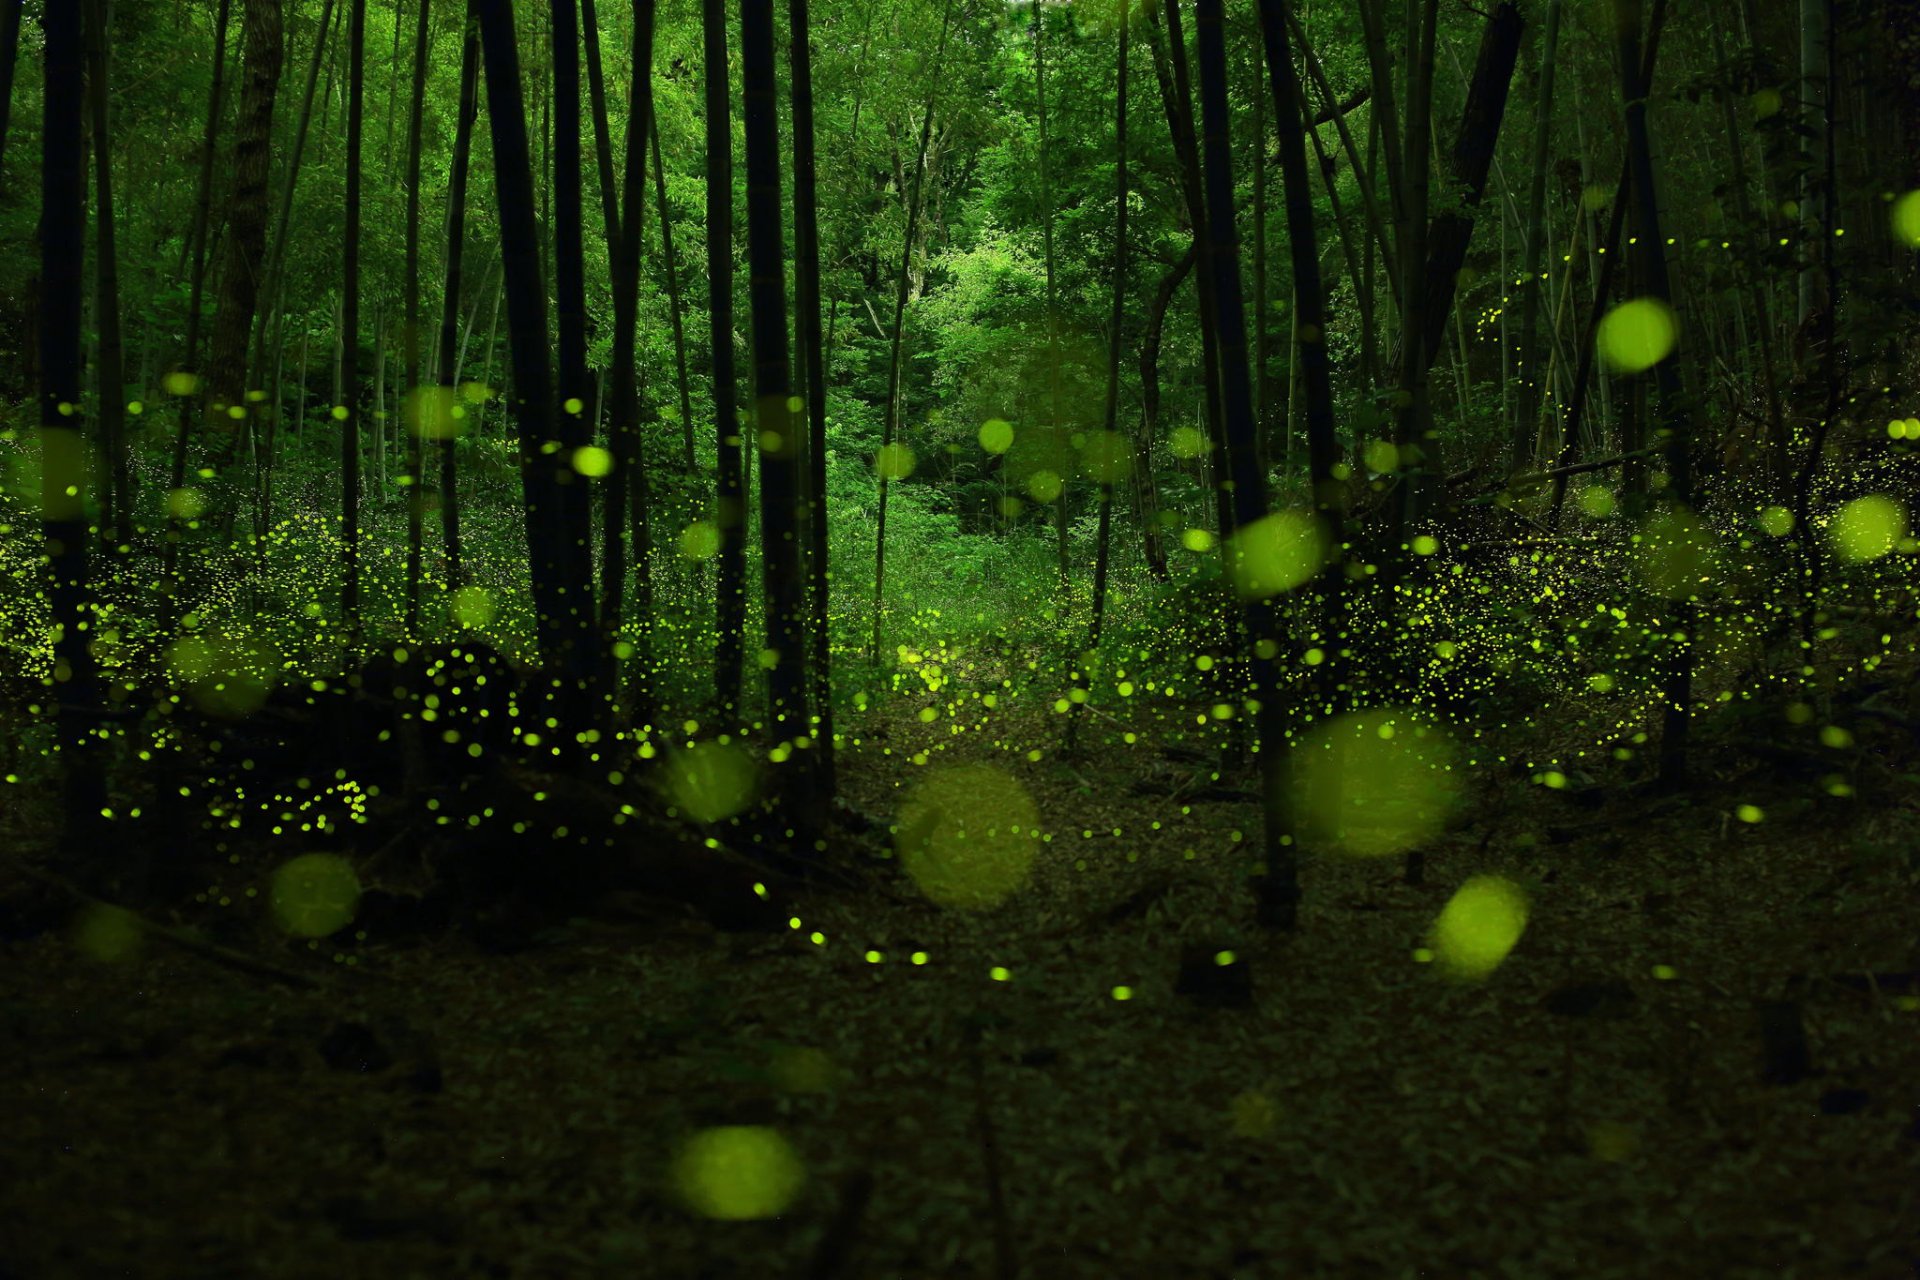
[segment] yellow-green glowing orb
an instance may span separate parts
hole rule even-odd
[[[1272,513],[1236,531],[1231,543],[1231,564],[1236,587],[1244,599],[1267,599],[1302,584],[1314,576],[1326,561],[1326,545],[1320,524],[1310,513],[1290,510]]]
[[[194,394],[199,385],[199,379],[194,373],[183,371],[174,371],[165,375],[162,380],[163,389],[169,394],[177,396],[186,396]]]
[[[1776,538],[1786,536],[1794,528],[1794,518],[1792,512],[1784,506],[1774,505],[1764,509],[1758,518],[1759,527],[1767,534]]]
[[[690,561],[702,562],[712,559],[720,550],[721,536],[718,528],[712,521],[698,520],[689,524],[679,535],[678,548],[681,555]]]
[[[1181,533],[1181,541],[1183,548],[1193,553],[1204,553],[1213,549],[1216,541],[1215,535],[1208,530],[1197,528],[1188,528]]]
[[[1170,434],[1168,446],[1170,452],[1176,457],[1187,459],[1197,458],[1208,451],[1208,442],[1204,433],[1195,427],[1183,426],[1173,430]]]
[[[1082,465],[1088,477],[1097,483],[1110,486],[1121,484],[1129,478],[1132,472],[1134,457],[1131,443],[1118,431],[1101,431],[1090,433],[1082,447]]]
[[[906,445],[896,442],[882,446],[876,453],[874,464],[876,474],[886,480],[902,480],[912,474],[916,461],[913,451]]]
[[[903,868],[927,897],[943,907],[972,910],[994,907],[1025,886],[1030,876],[1038,845],[1038,813],[1034,803],[1018,779],[990,764],[972,763],[940,769],[923,776],[901,808],[894,839]]]
[[[578,448],[572,453],[571,464],[574,470],[581,475],[591,478],[599,478],[608,475],[613,467],[613,456],[610,451],[602,447],[589,445]]]
[[[1907,527],[1907,513],[1900,503],[1887,496],[1875,494],[1856,499],[1842,506],[1831,518],[1827,527],[1827,535],[1835,553],[1840,559],[1852,562],[1870,561],[1889,554],[1904,535]]]
[[[403,417],[409,429],[421,438],[436,440],[450,439],[460,434],[465,423],[460,394],[451,386],[423,385],[413,389],[407,396],[403,406]]]
[[[206,510],[207,500],[199,490],[191,487],[183,487],[169,491],[167,505],[170,516],[176,520],[185,521],[196,519]]]
[[[1459,978],[1480,979],[1498,967],[1521,937],[1528,919],[1528,904],[1525,893],[1514,883],[1496,876],[1472,877],[1455,893],[1434,924],[1431,939],[1438,963],[1448,972]]]
[[[805,1180],[804,1168],[788,1141],[774,1129],[762,1126],[722,1126],[699,1131],[682,1147],[672,1166],[672,1181],[687,1208],[702,1216],[722,1220],[741,1221],[772,1217],[784,1211],[797,1196]]]
[[[1717,535],[1706,522],[1685,508],[1676,507],[1657,512],[1642,527],[1634,553],[1634,569],[1650,592],[1668,599],[1693,599],[1714,582],[1720,570],[1720,547]]]
[[[1616,499],[1610,490],[1601,484],[1593,484],[1581,489],[1579,497],[1579,504],[1583,513],[1592,518],[1601,519],[1611,515],[1617,507]]]
[[[1060,498],[1064,488],[1064,482],[1057,472],[1045,468],[1032,473],[1027,482],[1027,493],[1037,502],[1044,504],[1052,503]]]
[[[1015,433],[1012,424],[1002,419],[994,418],[985,421],[978,432],[978,441],[983,450],[991,454],[1004,454],[1012,447]]]
[[[718,823],[743,811],[754,799],[757,787],[757,768],[748,753],[737,745],[708,741],[671,753],[665,764],[665,787],[672,802],[698,822]]]
[[[453,595],[451,603],[452,616],[459,625],[469,628],[485,627],[496,615],[496,605],[492,593],[481,587],[469,586],[458,589]]]
[[[1451,742],[1439,728],[1405,710],[1378,708],[1339,716],[1303,738],[1294,749],[1291,763],[1293,804],[1303,834],[1317,845],[1356,857],[1386,856],[1414,848],[1438,835],[1460,803],[1461,787],[1453,766],[1455,752]]]
[[[1641,298],[1628,301],[1614,308],[1600,323],[1596,337],[1600,353],[1612,368],[1627,373],[1638,373],[1656,366],[1674,350],[1678,334],[1677,320],[1670,306],[1654,298]]]
[[[1892,228],[1897,242],[1909,248],[1920,249],[1920,189],[1904,193],[1894,201],[1891,212]]]
[[[269,900],[272,915],[280,927],[296,937],[317,938],[328,936],[353,921],[362,888],[355,871],[345,859],[335,855],[318,853],[299,856],[280,866],[272,876]]]
[[[142,938],[139,921],[133,914],[121,908],[102,903],[94,903],[84,907],[76,914],[71,928],[74,947],[91,959],[105,964],[130,958],[137,952]]]

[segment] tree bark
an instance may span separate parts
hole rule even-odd
[[[890,337],[887,402],[880,456],[873,606],[869,661],[879,664],[883,631],[886,533],[890,478],[888,460],[900,426],[902,393],[904,319],[911,284],[910,271],[921,206],[922,188],[939,80],[937,75],[928,88],[913,175],[907,182],[908,191],[901,263],[896,280],[895,301]],[[952,0],[943,9],[943,23],[933,65],[941,68],[952,9]],[[1051,312],[1051,249],[1048,253],[1049,307]],[[1061,569],[1064,577],[1064,542]]]
[[[424,477],[422,439],[428,424],[428,401],[420,395],[420,194],[422,123],[428,68],[430,0],[415,0],[418,5],[411,102],[407,140],[405,259],[405,313],[403,343],[402,419],[407,441],[407,551],[404,631],[410,638],[418,631],[422,562],[422,525],[428,490]]]
[[[455,349],[463,276],[466,205],[470,167],[472,134],[477,112],[479,45],[477,19],[472,0],[468,0],[463,26],[461,72],[453,153],[449,178],[446,265],[439,337],[438,380],[449,392],[450,405],[463,416],[446,424],[438,444],[440,497],[444,548],[447,561],[446,579],[449,588],[458,588],[462,580],[462,566],[455,440],[463,431],[469,413],[477,420],[484,403],[468,406],[460,390],[462,349]]]
[[[361,205],[364,78],[365,0],[349,0],[349,51],[343,284],[341,311],[341,384],[334,414],[342,419],[341,471],[343,500],[342,593],[343,624],[349,651],[357,647],[361,636],[359,579],[360,503],[360,397],[358,383],[359,350]]]
[[[747,186],[749,280],[755,369],[755,436],[759,459],[763,581],[765,601],[765,650],[760,664],[767,670],[768,725],[776,745],[808,735],[805,588],[800,557],[801,435],[794,422],[786,299],[773,0],[741,0],[741,32],[744,133]],[[802,773],[811,753],[796,757]]]
[[[112,171],[112,139],[109,108],[111,72],[111,0],[88,0],[85,17],[89,107],[93,135],[96,205],[95,321],[98,333],[96,384],[97,433],[103,457],[100,525],[103,541],[110,551],[125,549],[132,535],[130,476],[125,436],[124,349],[121,324]]]
[[[737,382],[733,345],[733,265],[732,254],[733,186],[726,13],[722,0],[702,0],[702,16],[706,110],[707,250],[711,362],[715,416],[717,476],[714,524],[718,538],[716,624],[716,709],[722,717],[740,713],[744,619],[744,456],[736,402]]]

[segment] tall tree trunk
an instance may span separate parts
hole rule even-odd
[[[405,262],[405,315],[403,341],[402,419],[407,451],[407,551],[404,631],[410,638],[417,633],[422,569],[422,524],[429,489],[425,482],[422,451],[422,434],[429,429],[429,399],[420,395],[420,186],[423,112],[428,71],[430,0],[415,0],[418,7],[414,55],[413,84],[407,139]]]
[[[1801,166],[1796,222],[1801,234],[1801,266],[1797,280],[1797,324],[1809,339],[1818,312],[1826,303],[1822,266],[1823,246],[1819,237],[1824,229],[1816,211],[1821,208],[1822,181],[1826,167],[1825,146],[1831,95],[1828,74],[1831,33],[1831,0],[1798,0],[1799,45],[1800,147]],[[1811,351],[1812,342],[1803,340],[1803,346]]]
[[[551,678],[570,684],[577,621],[590,586],[574,568],[585,549],[561,546],[556,468],[568,466],[570,459],[556,457],[552,366],[548,358],[547,299],[540,265],[541,243],[535,215],[533,175],[511,0],[474,0],[479,15],[503,254],[503,290],[507,305],[512,372],[509,405],[518,433],[531,581],[541,656]],[[571,711],[573,705],[569,690],[564,690],[560,708]]]
[[[462,580],[462,568],[455,440],[465,426],[464,415],[480,416],[481,404],[467,406],[461,393],[460,362],[463,351],[456,349],[464,251],[467,190],[470,168],[472,134],[477,112],[479,45],[477,19],[472,0],[468,0],[463,26],[461,72],[453,152],[449,177],[446,264],[439,340],[438,381],[446,389],[450,408],[463,414],[462,420],[445,422],[438,441],[439,465],[439,491],[448,588],[458,588]]]
[[[787,743],[808,733],[806,664],[805,589],[800,556],[801,434],[794,422],[785,285],[773,0],[741,0],[741,32],[744,134],[747,186],[749,278],[755,369],[755,433],[760,467],[760,505],[765,606],[765,651],[761,660],[768,673],[768,724],[776,743]]]
[[[1117,0],[1115,143],[1115,196],[1116,202],[1107,380],[1103,427],[1107,444],[1112,447],[1118,440],[1120,373],[1126,298],[1128,243],[1127,85],[1129,41],[1128,0]],[[1099,451],[1099,517],[1089,639],[1089,648],[1099,648],[1107,594],[1114,471],[1123,455],[1118,448],[1110,447]],[[1255,155],[1264,147],[1264,138],[1256,134]],[[1264,261],[1259,276],[1264,284]]]
[[[346,0],[351,10],[348,16],[347,135],[341,319],[341,384],[334,414],[342,419],[342,613],[348,651],[358,647],[361,637],[359,571],[360,513],[360,430],[359,355],[362,146],[364,119],[365,0]]]
[[[102,539],[109,550],[124,549],[132,537],[130,477],[125,436],[124,353],[121,324],[112,175],[112,136],[109,120],[111,27],[110,0],[88,0],[85,18],[89,100],[93,139],[96,203],[95,318],[98,335],[96,386],[97,431],[103,456],[100,520]]]
[[[901,261],[897,277],[890,343],[887,402],[880,456],[873,609],[869,661],[880,663],[884,610],[886,530],[890,481],[890,454],[899,429],[902,409],[903,344],[905,313],[910,290],[912,256],[921,210],[923,181],[939,82],[938,73],[928,87],[914,169],[909,182]],[[943,10],[943,24],[933,63],[934,68],[941,69],[953,2],[949,0]],[[1048,248],[1048,272],[1051,279],[1051,252]],[[1051,287],[1049,283],[1049,306],[1051,310]],[[1061,569],[1065,573],[1063,548]]]
[[[56,731],[61,755],[63,854],[71,861],[102,847],[97,838],[105,792],[93,708],[98,696],[91,645],[88,517],[86,512],[87,456],[81,404],[85,199],[83,152],[83,32],[79,4],[49,4],[43,14],[43,114],[41,168],[40,289],[38,316],[42,531],[51,575],[50,618],[53,628]]]
[[[676,366],[676,382],[683,440],[683,466],[689,479],[696,473],[696,467],[690,384],[677,259],[673,248],[672,219],[661,158],[657,113],[651,113],[649,119],[656,201],[661,228],[662,258],[667,287]]]
[[[1510,472],[1517,473],[1529,465],[1533,427],[1538,415],[1538,405],[1547,393],[1543,360],[1536,341],[1547,235],[1546,214],[1546,188],[1550,158],[1551,130],[1561,0],[1549,0],[1541,40],[1541,63],[1537,86],[1531,174],[1525,230],[1518,360],[1522,375],[1518,411],[1514,418],[1508,464]]]
[[[638,292],[646,194],[645,152],[652,125],[653,0],[633,0],[633,35],[623,197],[626,223],[614,229],[612,290],[615,316],[612,357],[609,434],[613,457],[604,521],[601,620],[604,662],[610,676],[617,674],[626,564],[627,504],[632,499],[635,535],[631,552],[637,576],[639,644],[635,646],[641,678],[633,705],[622,706],[615,678],[607,681],[611,725],[624,713],[633,725],[643,724],[651,708],[651,593],[647,472],[641,437],[636,355]]]
[[[620,229],[620,221],[597,17],[596,0],[581,0],[582,36],[585,50],[590,108],[593,128],[597,170],[609,263],[613,262]],[[630,121],[639,104],[629,102],[628,106]]]
[[[1055,456],[1066,458],[1070,451],[1059,447],[1063,429],[1061,418],[1061,379],[1054,229],[1054,193],[1051,181],[1050,150],[1045,82],[1044,5],[1032,5],[1033,49],[1038,131],[1038,172],[1042,216],[1048,350],[1049,427],[1055,438]],[[1063,464],[1059,480],[1060,487],[1056,517],[1058,569],[1063,603],[1071,600],[1066,591],[1070,583],[1069,549],[1068,545],[1069,469]],[[896,319],[895,350],[900,339]],[[912,236],[908,236],[908,252],[910,256]],[[923,133],[922,159],[924,163],[925,138]],[[920,176],[916,169],[916,191]]]
[[[589,566],[591,531],[591,496],[580,471],[572,465],[580,450],[593,443],[593,427],[587,407],[595,398],[594,382],[587,364],[587,352],[580,99],[580,48],[576,0],[551,0],[554,81],[553,158],[555,292],[558,345],[558,435],[561,452],[551,458],[559,516],[558,549],[567,565]],[[570,582],[563,598],[569,642],[563,667],[570,697],[583,693],[595,667],[590,643],[594,608],[590,580],[582,573],[584,590],[576,594]]]
[[[179,542],[183,533],[182,505],[173,499],[184,487],[198,382],[197,369],[210,216],[212,179],[222,107],[230,0],[219,0],[208,116],[202,139],[199,171],[192,224],[182,250],[181,271],[191,264],[185,345],[170,386],[178,397],[178,412],[169,473],[169,529],[163,553],[163,574],[171,594],[177,594],[176,572]]]
[[[279,0],[245,0],[243,28],[245,67],[236,126],[232,176],[226,218],[226,254],[211,340],[208,384],[210,419],[219,441],[215,457],[230,461],[239,441],[238,431],[252,432],[249,403],[259,398],[248,384],[247,350],[264,261],[273,112],[283,55],[282,13]]]
[[[1139,483],[1144,557],[1150,572],[1157,580],[1167,577],[1166,553],[1162,542],[1152,449],[1158,435],[1161,404],[1159,365],[1165,317],[1177,290],[1198,259],[1198,246],[1190,242],[1187,249],[1161,280],[1150,303],[1139,358],[1143,415],[1141,432],[1136,451],[1135,473]]]
[[[789,0],[790,72],[794,168],[796,325],[804,371],[807,419],[806,460],[808,606],[806,624],[812,719],[815,825],[838,791],[830,672],[829,535],[826,483],[826,395],[820,303],[821,295],[814,118],[812,92],[812,54],[807,0]]]
[[[1167,48],[1163,54],[1155,40],[1156,77],[1180,174],[1182,194],[1189,218],[1199,268],[1195,276],[1202,346],[1203,409],[1208,433],[1213,488],[1210,495],[1221,541],[1226,542],[1234,527],[1233,506],[1229,494],[1218,486],[1225,484],[1230,473],[1219,382],[1218,313],[1213,296],[1214,274],[1207,260],[1206,225],[1198,142],[1196,138],[1183,32],[1177,0],[1166,0],[1164,10],[1168,25]],[[1148,6],[1149,38],[1153,38],[1158,18]]]
[[[294,197],[308,134],[319,71],[329,46],[328,38],[334,7],[334,0],[323,0],[322,12],[316,30],[316,41],[311,56],[292,148],[282,188],[277,215],[272,224],[262,281],[262,296],[273,299],[276,306],[284,299],[283,280],[285,244],[290,231]],[[249,368],[259,368],[263,363],[271,308],[262,307],[255,319]]]
[[[1630,182],[1638,234],[1633,252],[1639,283],[1647,296],[1669,306],[1672,298],[1646,114],[1647,87],[1641,69],[1642,0],[1614,0]],[[1664,676],[1665,705],[1659,762],[1662,783],[1675,787],[1685,781],[1692,675],[1691,634],[1694,614],[1693,604],[1684,598],[1673,601],[1676,640],[1668,656]],[[1653,368],[1659,391],[1660,420],[1668,452],[1668,496],[1682,505],[1692,502],[1692,440],[1676,356],[1670,352]]]
[[[1222,0],[1197,0],[1195,19],[1201,106],[1201,142],[1205,188],[1207,250],[1206,262],[1213,274],[1215,307],[1218,318],[1222,410],[1228,443],[1227,454],[1231,475],[1225,486],[1234,510],[1235,540],[1222,548],[1237,570],[1243,556],[1242,537],[1258,536],[1253,527],[1267,512],[1266,484],[1256,465],[1257,453],[1250,390],[1244,302],[1239,268],[1230,139],[1230,121]],[[1266,711],[1261,718],[1263,783],[1270,787],[1281,781],[1273,763],[1280,758],[1281,724],[1273,645],[1261,646],[1259,640],[1276,640],[1272,607],[1258,592],[1247,594],[1244,623],[1254,643],[1254,686],[1250,694]],[[1279,856],[1278,797],[1269,792],[1266,838],[1270,857]],[[1297,91],[1288,102],[1297,105]]]
[[[733,342],[733,262],[732,255],[733,187],[726,10],[722,0],[702,0],[706,119],[707,243],[710,339],[716,438],[717,483],[714,523],[718,538],[716,624],[716,709],[721,716],[740,713],[745,593],[744,532],[744,455],[736,402],[737,388]]]
[[[19,36],[24,0],[0,0],[0,176],[4,171],[4,158],[10,120],[12,90],[19,47]]]

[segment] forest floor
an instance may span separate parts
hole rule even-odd
[[[1920,740],[1883,738],[1870,768],[1886,785],[1838,799],[1795,777],[1734,777],[1737,755],[1708,741],[1685,800],[1617,786],[1555,792],[1518,777],[1491,784],[1466,819],[1427,849],[1424,883],[1406,884],[1401,862],[1308,859],[1298,933],[1266,938],[1249,925],[1256,805],[1183,754],[1089,730],[1087,751],[1035,761],[917,719],[906,704],[876,708],[842,761],[847,792],[867,812],[893,815],[923,753],[997,761],[1026,785],[1053,831],[1026,891],[991,913],[941,911],[911,892],[819,892],[796,903],[798,927],[773,935],[582,917],[513,955],[485,955],[463,936],[360,947],[351,971],[289,942],[280,963],[310,962],[322,989],[296,992],[152,944],[131,963],[89,962],[58,931],[0,943],[0,1277],[841,1277],[1529,1277],[1912,1277],[1920,1252]],[[793,1146],[806,1180],[784,1213],[756,1221],[710,1221],[684,1209],[668,1172],[688,1135],[714,1125],[771,1125]],[[1452,982],[1414,955],[1454,888],[1483,873],[1529,886],[1531,919],[1507,961],[1481,983]],[[1234,949],[1251,999],[1196,1000],[1175,990],[1183,957]],[[1057,736],[1059,720],[1005,728],[1002,738]],[[1759,824],[1736,819],[1737,802],[1775,799]]]

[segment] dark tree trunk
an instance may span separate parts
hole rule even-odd
[[[620,216],[618,203],[595,0],[581,0],[582,36],[585,50],[589,97],[596,154],[596,161],[609,262],[613,260],[620,230]],[[632,114],[640,109],[637,103],[628,102],[630,126]]]
[[[272,300],[273,308],[261,308],[255,320],[249,367],[258,369],[263,365],[270,310],[277,310],[284,299],[283,279],[285,243],[290,230],[294,197],[309,129],[319,70],[329,47],[329,37],[334,9],[333,0],[323,0],[322,13],[316,29],[316,42],[310,58],[293,145],[281,194],[277,216],[273,224],[262,279],[262,296]]]
[[[678,267],[673,245],[671,208],[668,201],[661,155],[657,114],[650,113],[650,140],[658,214],[661,227],[662,256],[667,288],[676,362],[676,383],[683,438],[683,466],[689,479],[696,473],[693,421]]]
[[[1128,167],[1127,162],[1127,91],[1129,32],[1127,0],[1120,0],[1116,24],[1115,189],[1116,204],[1107,380],[1103,428],[1109,445],[1117,441],[1121,362],[1126,299]],[[1088,647],[1099,648],[1105,609],[1109,563],[1114,469],[1119,450],[1101,450],[1100,459],[1098,528]]]
[[[612,238],[614,326],[609,431],[613,460],[605,512],[601,619],[606,667],[611,675],[619,670],[616,649],[621,631],[626,560],[627,503],[632,498],[634,526],[632,557],[637,578],[637,623],[641,641],[635,648],[640,678],[632,705],[622,708],[615,693],[619,685],[610,677],[607,686],[614,723],[624,711],[633,724],[644,723],[651,706],[651,593],[647,472],[641,440],[636,358],[638,292],[646,190],[646,146],[652,123],[651,67],[654,19],[654,0],[635,0],[633,41],[623,198],[627,219]]]
[[[95,319],[98,335],[96,382],[97,433],[103,458],[100,521],[102,539],[109,550],[125,549],[132,536],[130,478],[125,436],[124,353],[121,323],[112,178],[112,137],[109,119],[111,27],[110,0],[88,0],[85,17],[89,107],[93,134],[96,207]]]
[[[1137,446],[1135,472],[1140,498],[1145,559],[1151,574],[1162,580],[1168,573],[1165,549],[1161,538],[1152,448],[1158,435],[1161,407],[1159,363],[1165,319],[1175,293],[1198,259],[1198,245],[1192,244],[1161,280],[1150,305],[1139,357],[1143,412],[1142,431]]]
[[[250,392],[246,357],[265,255],[268,189],[272,144],[272,118],[283,57],[282,15],[279,0],[245,0],[243,26],[245,73],[242,83],[226,217],[226,251],[211,341],[208,385],[210,422],[215,431],[217,457],[232,458],[242,429],[251,432]]]
[[[1233,506],[1223,486],[1230,472],[1220,398],[1217,311],[1213,297],[1214,275],[1207,261],[1205,208],[1183,33],[1176,0],[1164,0],[1168,25],[1168,49],[1155,48],[1156,76],[1179,171],[1182,196],[1192,228],[1193,244],[1197,259],[1196,290],[1202,345],[1203,402],[1215,487],[1212,495],[1217,529],[1224,543],[1234,528]],[[1147,11],[1150,27],[1159,21],[1150,5]]]
[[[541,655],[551,677],[560,683],[554,716],[570,723],[579,711],[577,667],[590,642],[591,585],[584,543],[565,543],[559,518],[560,471],[571,472],[571,458],[556,439],[553,372],[548,358],[547,301],[540,265],[540,243],[534,205],[534,187],[511,0],[478,0],[503,254],[503,286],[507,307],[512,376],[509,405],[518,431],[531,583]]]
[[[714,523],[719,542],[716,612],[716,708],[720,715],[738,715],[741,690],[745,592],[743,474],[744,456],[736,403],[737,383],[733,348],[732,163],[726,12],[722,0],[702,0],[706,113],[707,249],[711,361],[717,446],[717,478]]]
[[[430,0],[415,0],[418,7],[414,55],[413,84],[407,139],[405,274],[405,314],[403,342],[402,420],[407,442],[407,551],[404,629],[409,638],[418,632],[422,569],[422,524],[428,489],[423,479],[422,432],[429,428],[427,399],[420,395],[420,185],[423,111],[428,71]]]
[[[1225,555],[1239,557],[1238,538],[1266,513],[1266,485],[1256,465],[1256,440],[1250,392],[1246,328],[1235,229],[1224,27],[1221,0],[1197,0],[1196,17],[1208,240],[1207,261],[1212,270],[1218,319],[1223,420],[1226,429],[1236,541],[1223,548]],[[1281,803],[1284,716],[1281,709],[1274,652],[1255,643],[1253,697],[1259,701],[1263,749],[1260,753],[1265,800],[1265,850],[1270,874],[1261,892],[1261,920],[1271,928],[1292,929],[1298,888],[1270,872],[1291,870],[1291,846],[1282,844],[1285,823]],[[1277,640],[1274,612],[1268,599],[1255,593],[1245,601],[1245,623],[1254,640]],[[1284,109],[1298,111],[1298,89],[1286,97]]]
[[[807,0],[789,0],[790,72],[794,167],[796,326],[803,365],[807,419],[806,460],[808,607],[806,626],[811,684],[814,782],[813,795],[817,813],[830,806],[837,791],[830,669],[829,550],[829,514],[826,498],[826,395],[820,303],[821,294],[810,32]]]
[[[191,265],[185,345],[176,370],[184,380],[176,386],[179,408],[169,474],[170,495],[184,488],[194,409],[198,356],[209,229],[212,178],[222,106],[226,42],[230,13],[230,0],[219,0],[212,79],[207,120],[202,140],[200,164],[192,224],[182,250],[181,271]],[[176,589],[175,574],[182,524],[170,500],[168,536],[163,553],[163,573],[171,592]]]
[[[773,0],[741,0],[744,138],[746,152],[749,280],[755,367],[755,429],[760,465],[760,505],[765,606],[765,638],[769,707],[768,723],[776,744],[807,736],[805,586],[801,571],[799,528],[802,436],[790,405],[791,383],[785,286]],[[812,761],[809,753],[796,762]]]
[[[1643,18],[1641,0],[1614,0],[1631,195],[1637,235],[1632,251],[1639,287],[1647,296],[1669,306],[1672,297],[1646,113],[1646,86],[1640,49]],[[1664,666],[1665,703],[1658,773],[1663,784],[1676,787],[1685,782],[1692,678],[1691,634],[1695,608],[1684,598],[1672,602],[1675,641]],[[1661,433],[1668,452],[1668,497],[1681,506],[1692,502],[1692,446],[1688,412],[1675,354],[1669,352],[1653,369],[1658,392]]]
[[[886,461],[900,428],[905,310],[910,291],[912,254],[921,211],[923,181],[938,83],[937,78],[928,88],[913,175],[907,185],[906,217],[900,268],[897,276],[889,352],[887,401],[883,429],[876,532],[875,577],[870,661],[879,664],[883,629],[886,534],[890,477]],[[951,14],[951,0],[943,11],[943,25],[933,64],[937,69],[942,63]],[[1051,276],[1051,251],[1049,247],[1049,280]],[[1049,307],[1051,311],[1051,287],[1049,283]]]
[[[364,78],[365,0],[349,0],[349,49],[343,288],[341,311],[341,383],[335,413],[342,414],[343,571],[342,604],[343,621],[349,650],[361,641],[359,577],[360,430],[359,353],[361,203]]]
[[[448,399],[465,414],[479,415],[479,405],[467,407],[460,393],[460,352],[456,345],[463,265],[467,192],[470,166],[472,133],[477,113],[479,46],[477,20],[472,0],[468,0],[465,20],[457,119],[448,193],[447,252],[438,360],[440,384],[454,393]],[[447,423],[439,443],[439,486],[448,586],[457,589],[462,579],[456,451],[453,443],[467,425],[464,417],[457,423]]]
[[[44,11],[39,324],[39,420],[42,457],[42,530],[52,579],[50,619],[55,629],[53,682],[58,686],[56,725],[62,765],[63,851],[69,861],[96,851],[105,789],[91,711],[97,696],[90,627],[89,536],[86,506],[87,454],[81,404],[85,189],[82,143],[83,91],[83,36],[80,5],[57,2]]]
[[[19,47],[19,36],[24,0],[0,0],[0,173],[4,173],[4,158],[10,120],[12,90]]]
[[[555,288],[558,348],[558,454],[550,457],[558,509],[558,549],[566,564],[587,568],[591,535],[591,494],[581,473],[572,464],[581,449],[592,443],[593,427],[587,409],[595,397],[594,381],[588,368],[584,260],[582,159],[580,129],[580,49],[576,0],[552,0],[553,83],[553,189]],[[593,626],[593,601],[589,589],[576,593],[570,581],[562,601],[569,639],[563,671],[569,686],[589,680],[593,669],[592,652],[585,643]]]

